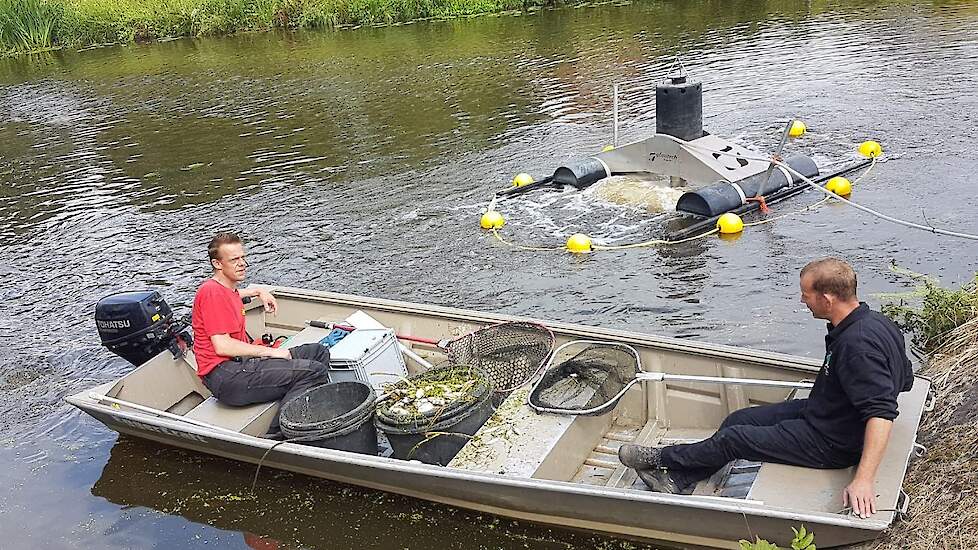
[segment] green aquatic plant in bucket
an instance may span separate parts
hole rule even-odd
[[[451,365],[438,367],[385,386],[385,398],[377,405],[377,427],[386,435],[397,459],[418,460],[424,463],[446,465],[487,420],[492,413],[490,384],[484,372],[465,365]]]

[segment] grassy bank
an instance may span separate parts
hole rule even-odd
[[[930,354],[928,364],[920,373],[932,379],[936,402],[934,410],[924,415],[916,440],[928,449],[924,455],[912,461],[904,487],[910,498],[910,517],[905,521],[896,523],[878,541],[860,546],[858,550],[904,550],[910,548],[978,548],[978,452],[975,447],[978,436],[978,318],[974,318],[948,333],[940,346]]]
[[[893,525],[879,540],[854,548],[860,550],[904,550],[910,548],[978,548],[978,454],[974,445],[978,438],[978,278],[957,289],[942,288],[934,280],[913,274],[922,284],[917,293],[917,308],[903,300],[888,311],[928,353],[928,362],[919,373],[930,378],[936,399],[933,411],[924,413],[916,440],[928,450],[922,456],[912,460],[903,486],[911,499],[908,519]]]
[[[452,17],[523,9],[552,3],[556,0],[0,0],[0,56],[63,47],[78,47],[106,43],[146,41],[167,37],[212,35],[275,29],[326,28],[351,25],[388,24],[425,18]]]

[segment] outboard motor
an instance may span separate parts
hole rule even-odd
[[[102,345],[137,367],[165,350],[170,350],[176,358],[182,355],[187,345],[191,344],[191,337],[187,330],[188,324],[184,319],[174,321],[172,311],[159,292],[149,290],[120,292],[103,298],[96,304],[95,319]]]

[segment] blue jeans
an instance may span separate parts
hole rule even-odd
[[[203,383],[220,402],[233,406],[242,406],[279,400],[280,407],[310,388],[329,382],[328,370],[329,352],[327,348],[317,343],[310,343],[289,349],[292,359],[250,357],[224,361],[203,378]],[[279,419],[276,413],[269,431],[278,431]]]

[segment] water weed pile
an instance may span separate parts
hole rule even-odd
[[[390,385],[385,386],[386,397],[378,406],[379,413],[385,418],[403,421],[414,421],[426,418],[437,418],[442,416],[448,411],[476,400],[487,392],[487,381],[481,373],[466,366],[447,366],[433,369]]]

